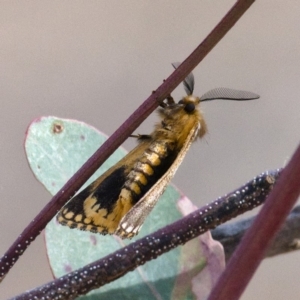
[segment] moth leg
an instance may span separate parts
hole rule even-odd
[[[175,104],[174,98],[170,95],[172,94],[169,94],[167,98],[166,97],[168,105]]]
[[[130,137],[133,137],[139,139],[137,140],[142,140],[151,139],[152,138],[151,135],[143,134],[138,134],[136,135],[130,135]]]
[[[165,108],[173,104],[175,104],[174,98],[170,95],[172,94],[169,94],[165,100],[163,101],[167,100],[165,101],[168,103],[163,102],[162,100],[162,103],[161,101],[159,105],[163,108]]]
[[[167,104],[163,102],[160,102],[159,106],[163,108],[166,108],[167,106]]]

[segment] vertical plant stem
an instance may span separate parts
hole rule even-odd
[[[262,259],[275,234],[280,228],[296,201],[300,193],[300,144],[298,148],[288,164],[283,171],[278,181],[259,214],[250,228],[246,233],[239,247],[233,254],[225,270],[218,281],[211,294],[208,300],[239,299]]]

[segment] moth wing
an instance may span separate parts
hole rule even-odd
[[[145,140],[138,145],[115,165],[109,169],[91,184],[72,198],[69,202],[67,202],[59,212],[57,216],[58,222],[71,228],[75,228],[96,233],[111,234],[115,231],[122,217],[124,216],[125,212],[122,213],[122,208],[118,207],[117,202],[121,190],[127,178],[127,175],[134,164],[139,157],[149,146],[150,140]],[[127,205],[133,206],[129,198]]]
[[[192,143],[196,137],[200,128],[200,124],[197,122],[190,132],[182,148],[173,163],[167,171],[153,186],[124,216],[121,220],[118,227],[114,233],[122,238],[131,238],[136,235],[139,231],[146,218],[156,204],[159,198],[165,190],[168,185],[175,174],[178,168],[182,162],[186,154]]]

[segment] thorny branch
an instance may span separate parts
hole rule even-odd
[[[202,60],[233,26],[252,4],[255,0],[239,0],[206,38],[191,54],[163,83],[120,127],[90,158],[59,191],[43,209],[22,232],[0,260],[0,282],[2,281],[10,269],[15,263],[30,244],[36,238],[58,211],[76,192],[100,166],[125,140],[159,104],[163,100],[164,100]]]

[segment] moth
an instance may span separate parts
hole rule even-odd
[[[208,130],[199,106],[200,102],[209,101],[217,99],[234,100],[250,100],[259,98],[259,96],[251,92],[241,91],[225,88],[216,88],[206,93],[200,98],[193,95],[194,85],[194,77],[192,73],[185,78],[183,83],[187,95],[182,98],[177,104],[171,96],[161,103],[161,107],[158,111],[161,120],[155,127],[154,131],[148,135],[137,135],[138,145],[122,159],[82,191],[73,197],[58,213],[57,219],[60,224],[79,229],[104,234],[115,234],[123,238],[131,238],[137,234],[145,220],[170,182],[193,142],[198,138],[202,138]],[[174,68],[178,67],[180,63],[173,63]]]

